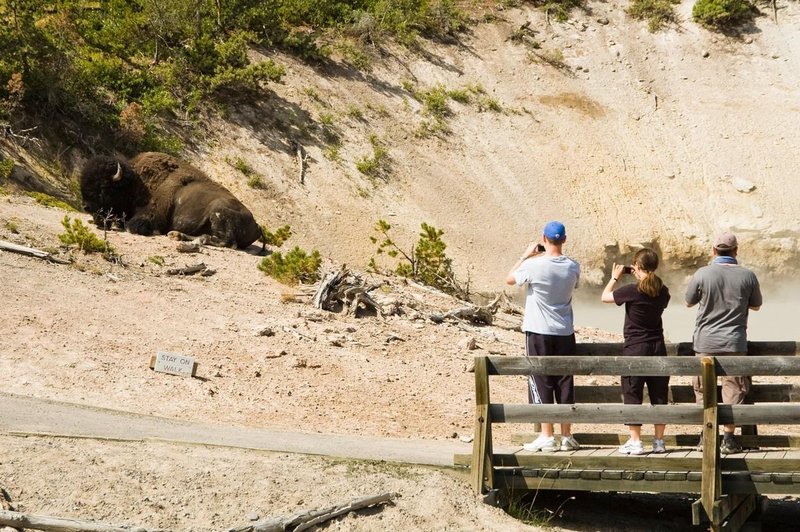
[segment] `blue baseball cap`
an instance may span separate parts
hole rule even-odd
[[[559,242],[563,241],[566,237],[566,233],[565,226],[561,222],[555,221],[550,221],[544,228],[543,235],[548,239],[555,242]]]

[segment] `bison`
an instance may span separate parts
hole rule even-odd
[[[228,190],[191,165],[167,154],[154,152],[144,152],[127,161],[105,156],[94,157],[87,162],[79,176],[84,210],[91,214],[98,227],[112,220],[132,233],[145,235],[162,234],[175,231],[192,236],[208,236],[209,242],[220,246],[245,248],[257,240],[263,240],[262,231],[249,210]]]

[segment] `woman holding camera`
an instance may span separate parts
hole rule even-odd
[[[601,296],[602,302],[625,305],[625,310],[623,355],[634,356],[667,356],[663,332],[662,315],[670,299],[669,290],[655,273],[659,262],[658,256],[653,250],[645,248],[637,251],[631,267],[613,263],[612,275]],[[642,404],[645,384],[647,384],[651,405],[668,404],[669,376],[621,376],[624,404]],[[629,423],[630,438],[625,444],[619,447],[619,452],[624,454],[641,455],[644,451],[641,439],[641,425]],[[665,424],[656,424],[654,428],[653,453],[665,453],[664,438]],[[636,279],[636,283],[627,284],[615,290],[615,285],[624,273],[632,274]]]

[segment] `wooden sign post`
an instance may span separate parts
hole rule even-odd
[[[194,357],[185,356],[179,354],[159,351],[156,356],[151,356],[150,363],[150,368],[157,372],[161,372],[173,375],[186,376],[194,377],[196,373],[198,365],[194,360]]]

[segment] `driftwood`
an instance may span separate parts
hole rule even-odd
[[[298,532],[309,529],[321,523],[350,512],[376,505],[390,502],[399,496],[399,493],[390,492],[383,494],[356,499],[345,504],[317,510],[311,510],[287,516],[279,517],[228,529],[228,532],[282,532],[289,531]]]
[[[306,161],[308,160],[309,156],[301,144],[297,141],[293,141],[293,145],[295,152],[300,168],[300,183],[304,185],[304,181],[306,169]]]
[[[380,305],[368,293],[380,286],[380,284],[366,287],[359,277],[350,275],[345,266],[337,272],[327,274],[322,280],[313,298],[312,303],[316,308],[331,311],[340,303],[354,317],[359,306],[374,309],[378,314],[383,315]]]
[[[22,513],[4,510],[0,510],[0,525],[4,525],[22,529],[29,529],[42,530],[50,532],[147,532],[147,529],[136,526],[119,526],[72,519]]]
[[[0,510],[5,511],[15,511],[16,509],[12,504],[11,498],[7,491],[2,487],[0,487]],[[21,529],[8,526],[0,525],[0,532],[21,532]]]
[[[51,253],[36,249],[11,243],[6,241],[0,241],[0,250],[8,251],[46,260],[50,262],[61,264],[70,264],[70,261],[53,256]]]
[[[37,129],[37,125],[31,128],[21,130],[20,132],[14,132],[10,124],[2,123],[0,126],[0,137],[10,139],[15,145],[19,143],[25,145],[29,142],[34,143],[37,147],[41,147],[41,141],[39,138],[31,136],[27,134]]]
[[[168,269],[166,273],[169,275],[192,275],[196,273],[200,273],[204,276],[213,275],[215,272],[215,270],[209,270],[205,264],[201,262],[197,264],[180,268],[176,268]]]
[[[312,300],[314,307],[326,310],[331,310],[331,303],[332,293],[341,281],[347,275],[347,271],[344,267],[337,272],[332,272],[325,275],[321,281]]]
[[[443,314],[439,313],[434,313],[430,315],[430,320],[436,323],[441,323],[450,318],[469,322],[475,324],[480,324],[491,325],[494,319],[494,315],[497,311],[502,296],[497,296],[493,302],[485,306],[466,306]]]

